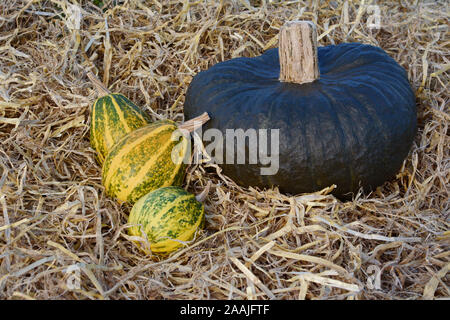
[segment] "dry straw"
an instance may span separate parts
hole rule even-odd
[[[7,0],[0,3],[0,298],[7,299],[441,299],[450,297],[449,281],[450,249],[449,216],[450,141],[449,136],[449,14],[447,1],[207,1],[175,0],[171,1],[107,0],[101,9],[88,0]],[[100,181],[101,169],[89,144],[89,108],[97,94],[85,73],[91,69],[109,90],[123,93],[140,106],[155,120],[165,118],[183,122],[183,101],[188,84],[194,75],[218,62],[239,56],[255,56],[277,45],[279,28],[286,20],[312,20],[317,26],[318,46],[356,41],[380,46],[405,67],[417,96],[419,130],[413,147],[398,175],[370,195],[357,195],[352,201],[342,202],[329,195],[330,188],[314,194],[291,196],[279,193],[277,189],[261,190],[241,188],[223,175],[217,166],[206,164],[191,166],[188,170],[185,187],[199,195],[211,180],[209,196],[205,199],[207,228],[199,233],[195,242],[168,257],[145,256],[128,239],[126,222],[130,207],[107,198]],[[376,12],[380,14],[380,29],[370,28],[368,23],[376,23]]]

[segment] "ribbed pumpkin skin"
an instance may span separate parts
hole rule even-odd
[[[356,43],[347,43],[334,46],[318,47],[320,78],[314,82],[302,84],[285,83],[278,80],[280,71],[278,48],[270,49],[260,56],[253,58],[238,58],[219,63],[195,76],[187,90],[184,107],[185,118],[191,118],[207,111],[211,119],[204,127],[222,130],[226,146],[225,129],[280,129],[279,160],[279,171],[274,175],[260,175],[260,168],[265,165],[237,164],[222,164],[224,173],[241,185],[264,187],[279,186],[280,191],[293,194],[317,191],[333,184],[338,185],[333,194],[341,196],[357,191],[361,185],[366,191],[377,187],[397,173],[409,151],[416,132],[417,119],[415,97],[404,69],[380,48]],[[246,140],[246,154],[248,154],[248,144]]]
[[[113,93],[106,96],[100,97],[93,105],[91,109],[90,139],[91,145],[97,152],[99,164],[103,164],[105,158],[112,146],[128,133],[149,123],[151,120],[147,115],[128,99],[124,95],[117,93]]]
[[[182,184],[185,171],[185,164],[180,160],[184,158],[188,147],[188,141],[183,136],[182,141],[171,141],[172,134],[177,128],[174,122],[169,120],[158,121],[137,129],[127,134],[113,146],[106,158],[102,170],[102,182],[108,194],[117,199],[124,202],[133,203],[149,192],[162,187],[174,185],[177,186]],[[176,163],[172,160],[172,151],[175,147],[178,148]]]
[[[149,193],[138,200],[133,207],[130,213],[128,223],[133,225],[129,230],[129,234],[133,236],[142,236],[141,229],[145,232],[150,244],[151,251],[155,253],[169,253],[179,248],[183,244],[172,239],[182,241],[189,241],[193,239],[196,231],[202,224],[204,217],[204,207],[202,203],[196,200],[194,195],[178,187],[171,186],[158,189]]]

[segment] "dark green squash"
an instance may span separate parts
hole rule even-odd
[[[222,164],[223,172],[240,185],[264,187],[279,186],[280,191],[293,194],[317,191],[328,186],[335,184],[334,194],[340,196],[354,193],[361,187],[370,190],[380,185],[397,173],[409,151],[416,132],[416,114],[415,97],[404,69],[382,49],[374,46],[357,43],[345,43],[317,48],[316,61],[320,77],[305,83],[292,83],[279,80],[280,72],[279,50],[275,48],[267,51],[260,56],[252,58],[236,58],[217,64],[195,76],[187,91],[184,107],[185,117],[191,118],[207,111],[211,119],[203,129],[216,128],[223,132],[226,146],[225,129],[279,129],[279,171],[274,175],[261,175],[262,164]],[[247,161],[249,145],[247,140],[246,145]]]

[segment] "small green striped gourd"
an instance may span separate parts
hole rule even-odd
[[[114,144],[118,142],[124,135],[141,127],[147,124],[151,121],[145,113],[132,102],[123,95],[119,93],[111,93],[96,100],[91,109],[90,141],[93,148],[97,153],[99,163],[102,164],[106,156]]]
[[[198,228],[203,227],[204,217],[204,205],[196,199],[194,195],[179,187],[172,186],[157,189],[147,194],[138,200],[133,207],[130,213],[128,222],[131,226],[128,233],[133,236],[146,237],[150,243],[150,250],[154,253],[169,253],[175,251],[183,245],[183,242],[189,241],[193,239]],[[145,252],[147,250],[141,246]]]
[[[183,181],[186,166],[183,161],[189,145],[187,138],[181,135],[178,140],[172,138],[172,133],[179,128],[172,120],[162,120],[154,122],[129,133],[114,145],[105,159],[102,170],[102,182],[109,195],[123,202],[134,203],[140,198],[149,192],[159,188],[173,185],[180,186]]]

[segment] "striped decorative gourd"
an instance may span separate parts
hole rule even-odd
[[[132,102],[123,95],[119,93],[111,93],[96,100],[91,109],[90,139],[91,145],[97,152],[99,164],[102,164],[106,156],[114,144],[118,142],[126,134],[150,123],[150,118]]]
[[[147,125],[131,132],[126,135],[114,145],[107,156],[103,165],[102,176],[102,182],[108,194],[121,201],[133,203],[149,192],[162,187],[182,184],[185,171],[185,165],[183,161],[188,148],[188,140],[182,135],[178,141],[173,141],[172,134],[178,128],[172,120],[162,120]]]
[[[128,223],[133,226],[128,230],[130,235],[135,236],[146,237],[150,243],[150,248],[153,253],[169,253],[181,247],[183,242],[189,241],[193,239],[198,228],[201,228],[204,220],[204,205],[196,199],[194,195],[179,187],[171,186],[157,189],[140,198],[133,207],[130,213]]]

